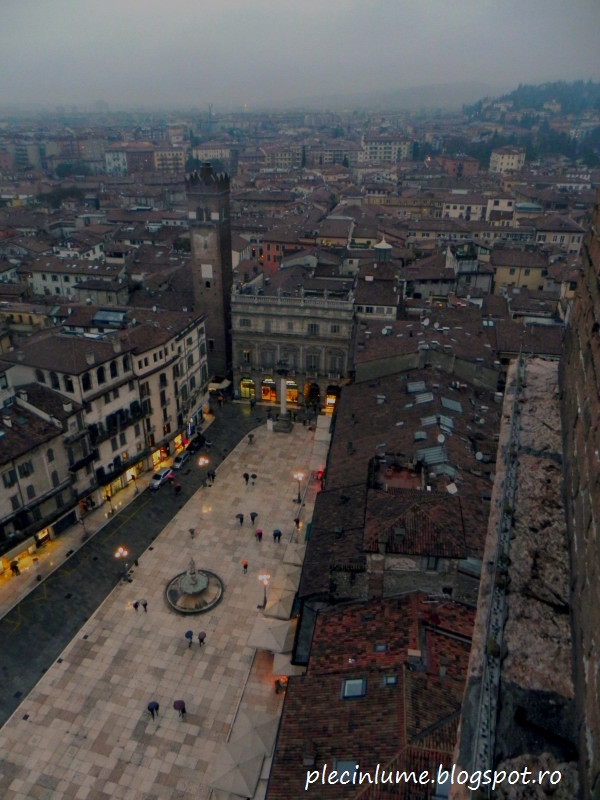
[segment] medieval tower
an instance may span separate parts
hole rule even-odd
[[[195,311],[207,313],[206,332],[209,371],[213,377],[226,378],[231,374],[231,307],[232,273],[231,234],[229,207],[230,191],[229,175],[216,174],[210,164],[204,164],[199,171],[191,174],[186,180],[186,186],[191,236],[191,263]]]

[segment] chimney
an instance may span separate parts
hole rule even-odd
[[[12,428],[12,422],[11,417],[7,414],[3,414],[2,419],[3,425],[7,428]]]
[[[63,411],[66,413],[71,413],[73,410],[73,406],[72,402],[67,400],[63,400]]]
[[[25,389],[20,389],[18,392],[18,397],[25,402],[27,402],[28,397],[27,392]]]
[[[85,355],[87,364],[92,367],[95,363],[95,355],[93,351],[89,350],[87,350]]]

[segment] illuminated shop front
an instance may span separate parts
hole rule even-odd
[[[314,382],[305,382],[303,393],[305,405],[308,406],[316,407],[320,406],[320,389],[318,384]]]
[[[261,387],[261,400],[269,402],[277,402],[276,384],[275,380],[269,377],[267,377],[262,380]]]
[[[152,468],[154,469],[158,468],[160,464],[168,458],[169,454],[169,447],[165,446],[154,451],[151,456],[152,464]]]
[[[297,382],[289,380],[286,383],[286,399],[288,403],[297,403],[298,401],[299,392]]]
[[[249,378],[242,378],[240,382],[240,397],[244,399],[248,399],[256,397],[256,386],[255,381]]]
[[[176,436],[173,441],[175,450],[177,452],[182,449],[185,445],[187,441],[182,433]]]
[[[333,410],[339,397],[340,393],[340,387],[333,385],[328,385],[326,392],[326,410]]]

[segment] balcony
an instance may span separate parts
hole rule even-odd
[[[99,452],[97,449],[93,449],[85,456],[79,459],[69,466],[69,472],[76,472],[99,458]]]
[[[63,441],[65,445],[69,445],[75,442],[88,434],[88,429],[84,427],[85,428],[78,428],[74,430],[70,430],[66,431],[63,435]]]

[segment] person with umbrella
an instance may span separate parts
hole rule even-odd
[[[245,472],[244,474],[243,472],[243,478],[245,481],[245,485],[248,486],[250,476],[249,473]]]
[[[188,648],[191,648],[192,644],[193,636],[193,631],[189,630],[187,631],[186,631],[184,635],[185,637],[188,641]]]
[[[174,709],[178,711],[179,713],[179,717],[182,718],[185,716],[186,712],[186,706],[184,701],[182,700],[176,700],[173,704]]]
[[[238,513],[236,516],[236,517],[239,521],[241,527],[242,525],[243,527],[244,517],[243,513]]]
[[[252,513],[250,515],[252,524],[253,526],[258,515],[258,513],[256,512],[250,512]]]
[[[273,536],[274,542],[278,543],[280,542],[282,533],[279,529],[275,529],[273,532]]]
[[[200,631],[198,635],[199,646],[202,647],[204,644],[206,638],[206,634],[204,631]]]
[[[153,720],[155,717],[155,715],[158,716],[159,708],[159,704],[158,702],[153,700],[148,704],[147,709]]]

